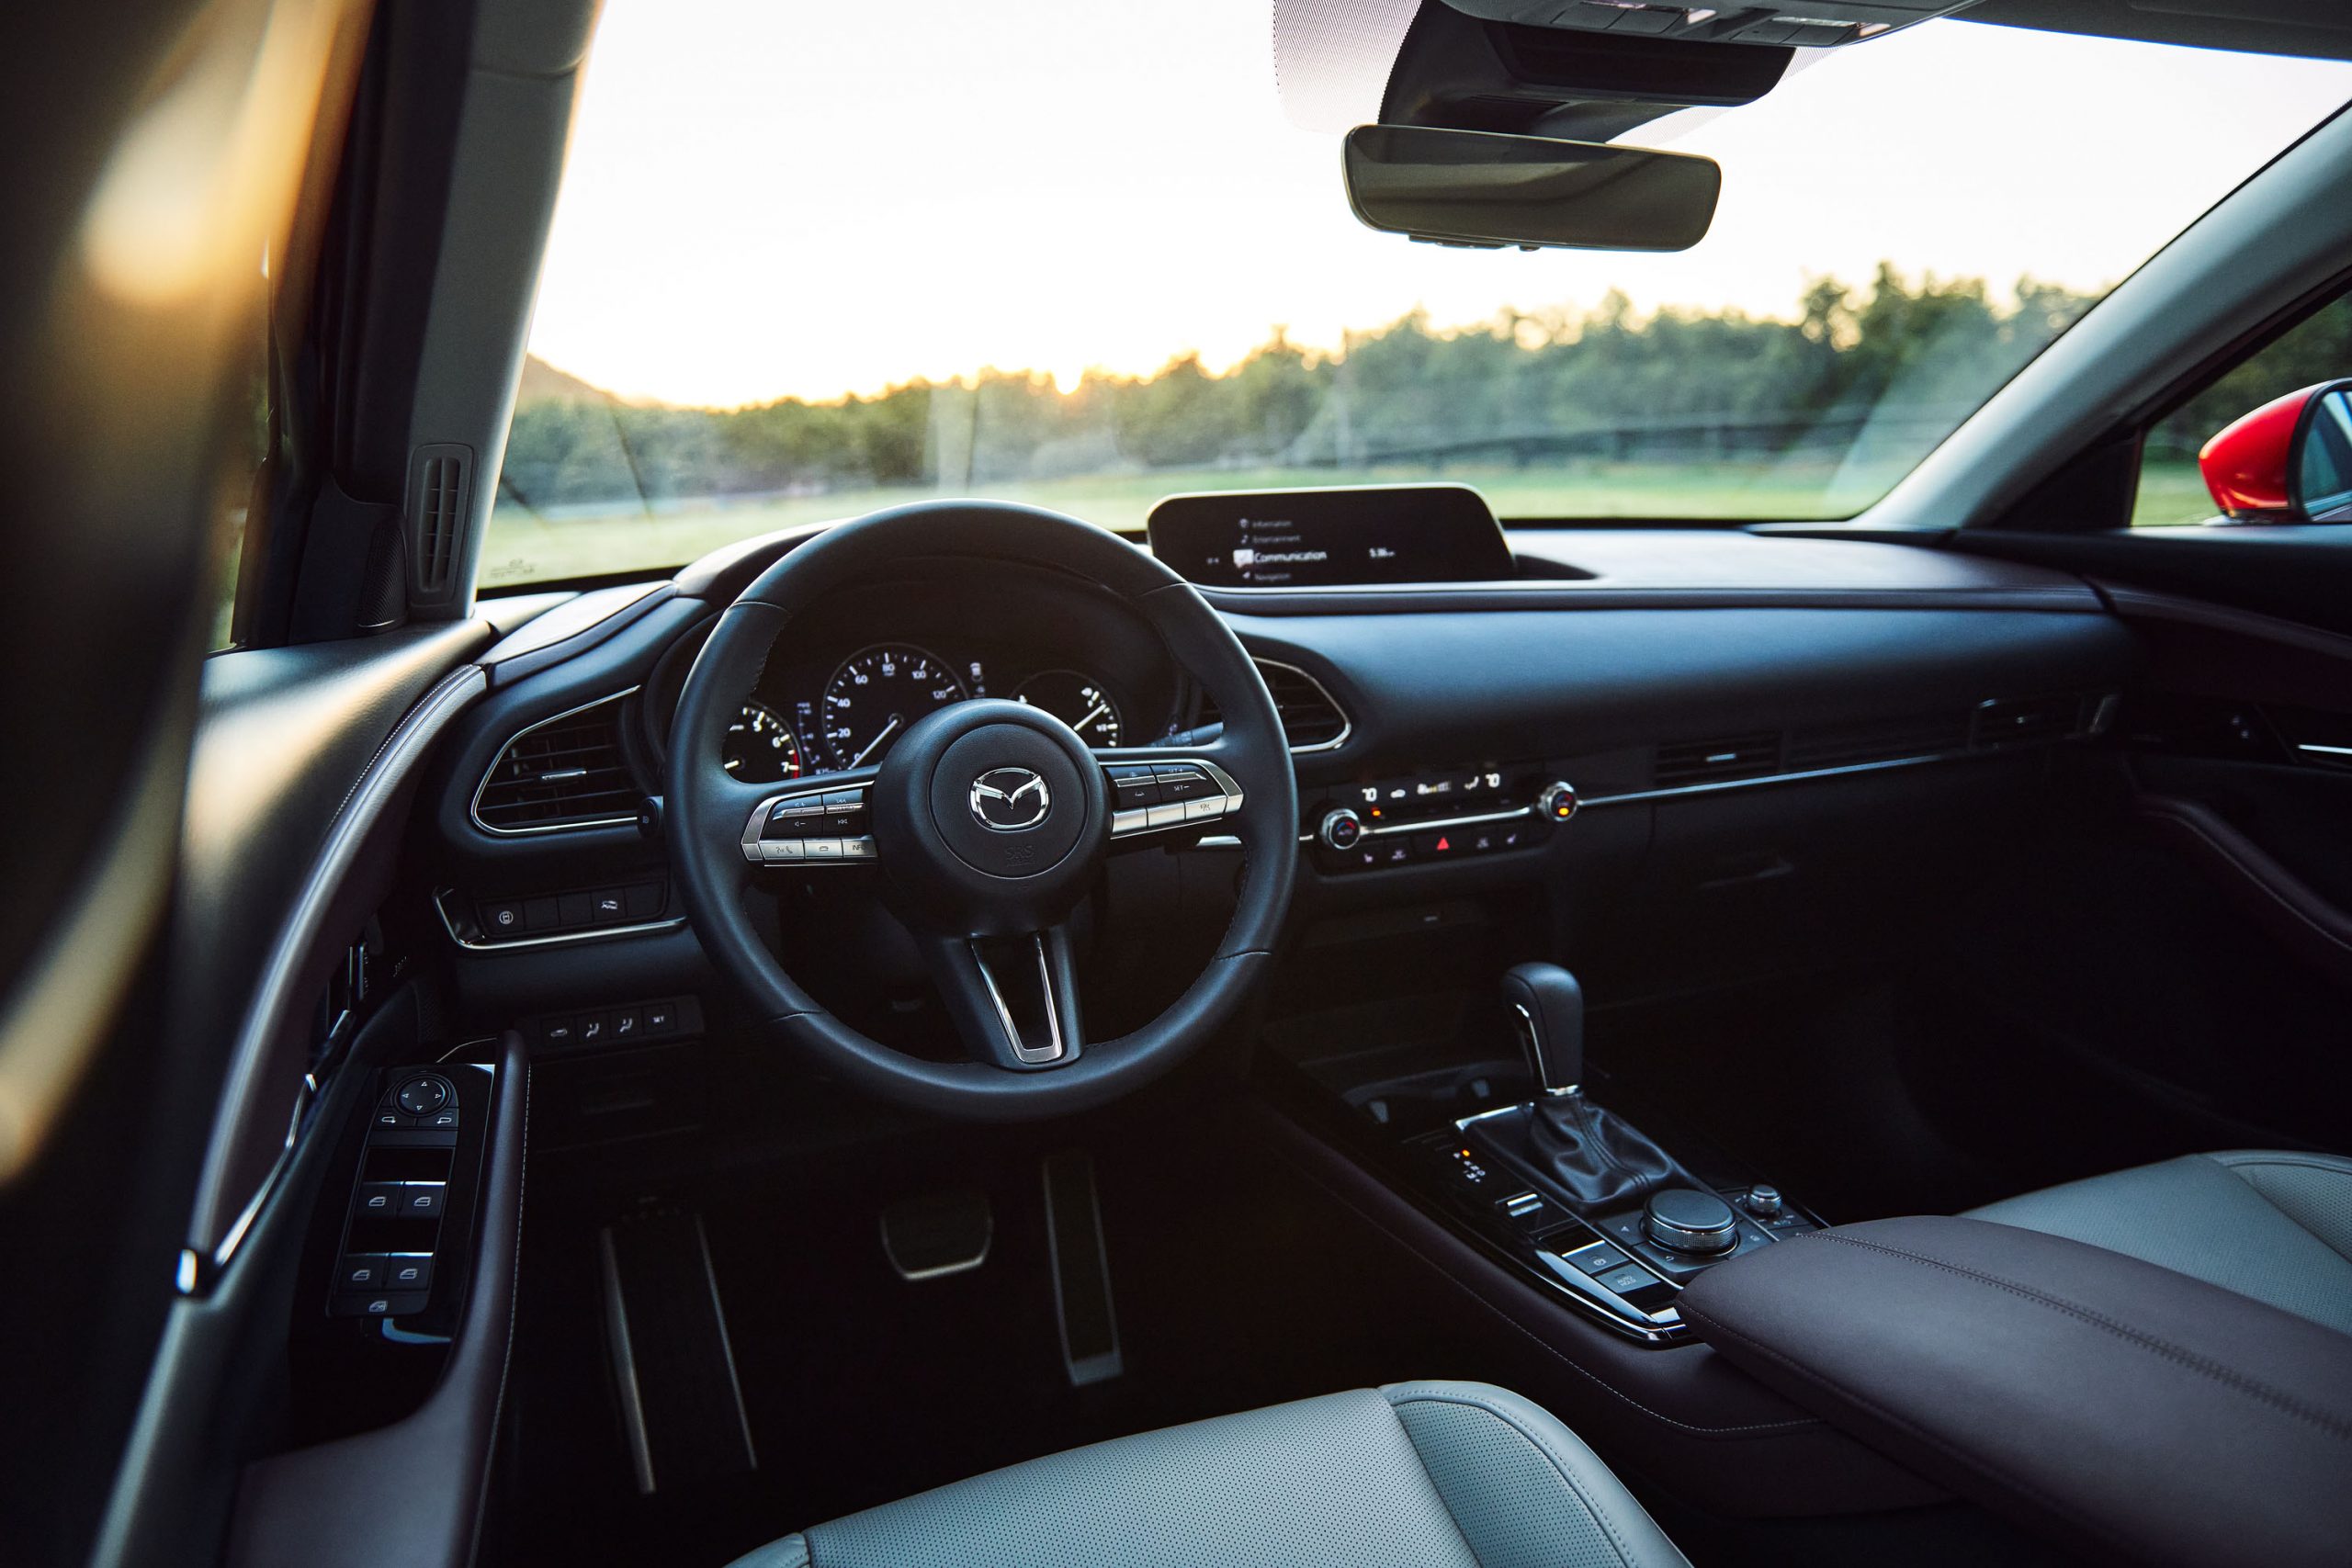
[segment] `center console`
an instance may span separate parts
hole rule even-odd
[[[1677,1301],[1684,1288],[1714,1265],[1821,1226],[1821,1222],[1768,1184],[1709,1182],[1628,1122],[1588,1097],[1582,1084],[1582,996],[1572,976],[1555,964],[1516,966],[1505,978],[1506,1005],[1517,1023],[1534,1092],[1530,1100],[1473,1114],[1407,1140],[1409,1171],[1450,1218],[1580,1310],[1620,1333],[1648,1344],[1677,1343],[1689,1336]]]

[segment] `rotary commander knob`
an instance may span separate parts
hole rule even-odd
[[[1536,807],[1539,815],[1551,821],[1565,822],[1573,818],[1579,807],[1579,799],[1574,787],[1566,781],[1556,780],[1545,785],[1539,794]]]

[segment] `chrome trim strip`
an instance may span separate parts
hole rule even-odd
[[[1448,829],[1464,827],[1490,824],[1524,818],[1534,815],[1531,806],[1497,812],[1406,821],[1365,829],[1363,837],[1383,837],[1419,831]]]
[[[2339,746],[2312,743],[2297,743],[2296,750],[2300,751],[2323,755],[2352,757],[2352,746]]]
[[[603,1294],[606,1311],[608,1350],[621,1393],[626,1431],[637,1485],[640,1495],[652,1495],[656,1490],[641,1396],[611,1227],[606,1225],[599,1235]]]
[[[1714,783],[1668,787],[1611,795],[1588,795],[1581,797],[1580,809],[1616,804],[1703,794],[1921,765],[1927,763],[1988,758],[2005,753],[1986,749],[1954,750],[1824,769],[1776,773]]]
[[[447,723],[488,689],[487,674],[470,662],[442,677],[392,729],[358,779],[331,825],[291,910],[277,934],[234,1045],[215,1115],[191,1220],[191,1244],[199,1254],[206,1249],[205,1222],[221,1212],[240,1111],[257,1099],[268,1047],[290,1003],[289,993],[305,951],[338,892],[368,833]],[[214,1276],[226,1266],[290,1168],[313,1096],[307,1079],[295,1099],[283,1144],[274,1163],[210,1250]],[[210,1280],[198,1278],[197,1289],[209,1289]]]
[[[715,1320],[728,1372],[730,1392],[745,1447],[745,1455],[753,1470],[757,1469],[756,1451],[741,1393],[739,1375],[725,1320],[724,1308],[715,1273],[703,1219],[698,1209],[694,1213],[697,1242],[711,1298]]]
[[[595,828],[634,824],[635,815],[522,828],[497,828],[484,822],[479,815],[480,797],[509,750],[523,739],[537,730],[609,703],[617,703],[637,693],[640,686],[634,685],[593,700],[536,722],[510,735],[497,749],[491,763],[479,781],[469,805],[469,818],[478,829],[496,837],[520,837],[583,830]]]
[[[1042,935],[1032,934],[1039,966],[1042,1003],[1049,1031],[1047,1044],[1037,1048],[1024,1045],[996,981],[977,943],[967,943],[967,949],[988,991],[1014,1056],[1023,1063],[1035,1065],[1062,1059],[1065,1050],[1053,988],[1052,975],[1045,954]]]
[[[445,902],[457,890],[444,887],[435,893],[433,905],[453,943],[469,952],[492,953],[525,950],[677,930],[688,923],[683,915],[654,921],[592,927],[571,931],[500,941],[484,938],[468,939],[459,933]]]
[[[1294,756],[1334,750],[1344,745],[1352,734],[1352,719],[1348,712],[1316,676],[1303,668],[1285,662],[1251,655],[1252,662],[1261,667],[1284,671],[1296,675],[1307,682],[1342,720],[1342,728],[1339,735],[1329,740],[1303,746],[1289,746],[1289,750]]]

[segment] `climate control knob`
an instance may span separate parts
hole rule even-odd
[[[1317,839],[1325,846],[1335,851],[1346,851],[1354,847],[1363,838],[1365,828],[1362,819],[1352,809],[1338,808],[1327,813],[1322,819],[1317,833]]]
[[[1576,789],[1568,782],[1556,780],[1544,786],[1538,795],[1536,806],[1539,815],[1552,821],[1566,822],[1574,817],[1580,804]]]
[[[1649,1197],[1644,1218],[1644,1230],[1651,1241],[1668,1251],[1686,1256],[1709,1257],[1733,1250],[1739,1239],[1737,1217],[1729,1204],[1713,1193],[1685,1188],[1661,1190]]]

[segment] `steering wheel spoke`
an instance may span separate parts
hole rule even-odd
[[[1001,937],[940,937],[928,943],[929,963],[938,989],[967,1048],[977,1060],[1011,1071],[1032,1072],[1066,1066],[1080,1057],[1082,1047],[1074,954],[1069,927],[1058,923],[1041,931]]]

